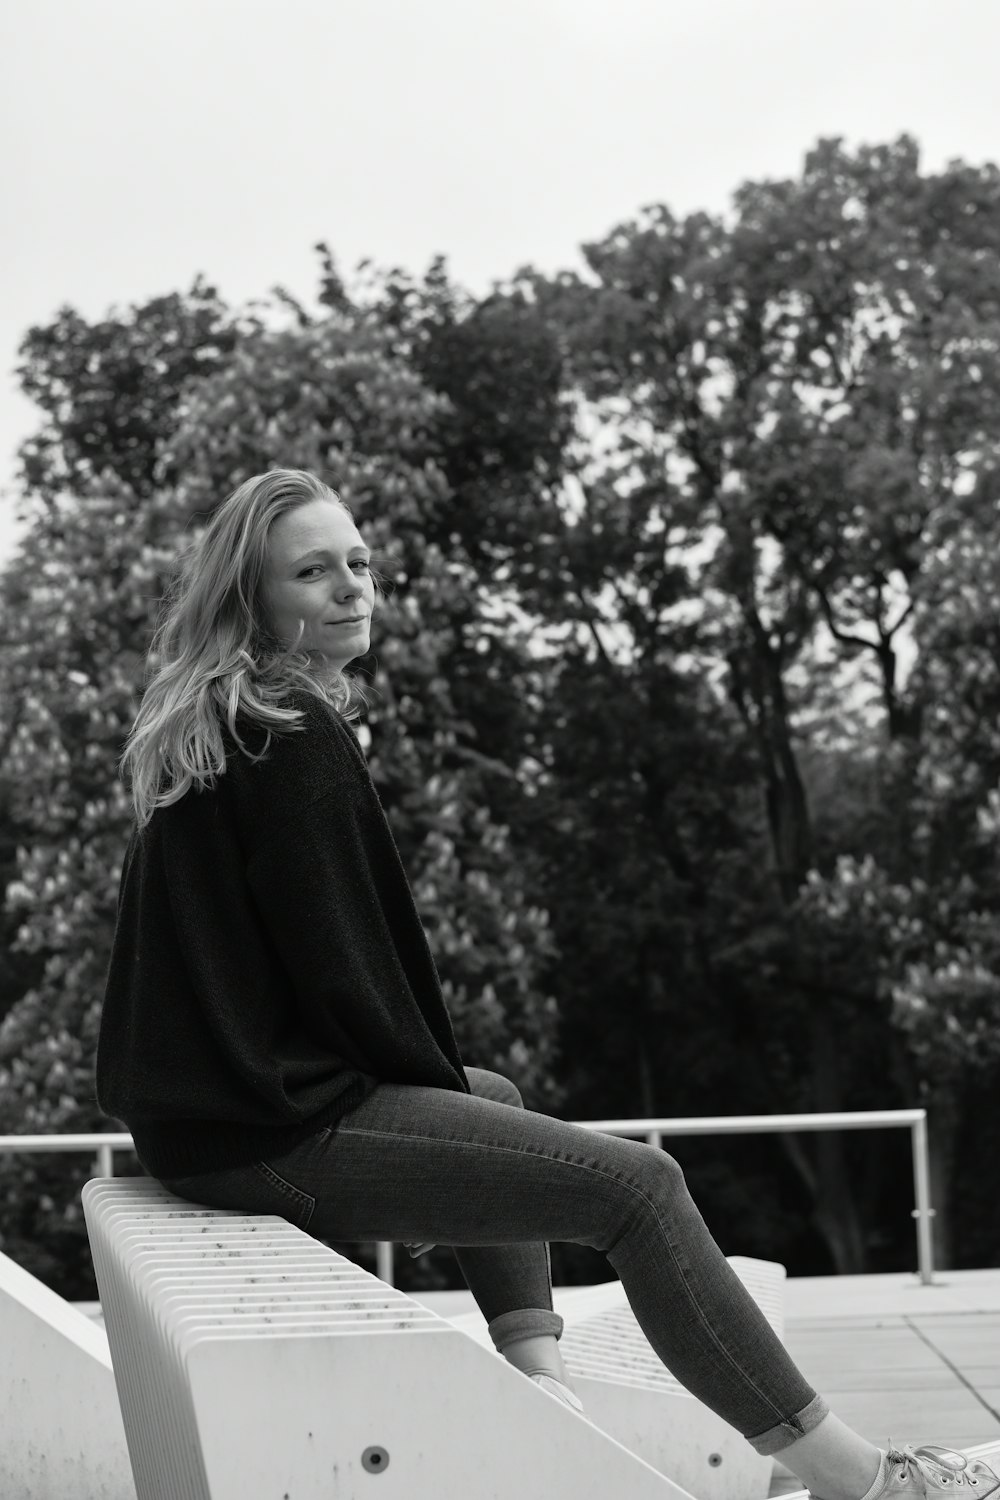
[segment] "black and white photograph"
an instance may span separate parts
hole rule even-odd
[[[9,0],[1,7],[0,580],[0,1500],[898,1500],[1000,1497],[1000,11],[996,0],[359,0]]]

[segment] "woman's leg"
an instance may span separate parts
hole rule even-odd
[[[564,1321],[553,1314],[552,1331],[539,1332],[535,1313],[540,1309],[553,1312],[550,1248],[547,1241],[527,1241],[522,1244],[481,1251],[471,1271],[475,1282],[481,1285],[484,1299],[491,1304],[499,1293],[502,1300],[524,1304],[496,1317],[492,1331],[493,1340],[508,1362],[527,1375],[548,1374],[573,1389],[558,1344]],[[466,1073],[473,1095],[523,1109],[521,1093],[506,1077],[490,1070],[467,1067]],[[469,1280],[469,1268],[462,1266],[461,1251],[453,1250],[481,1310],[483,1305]]]
[[[341,1241],[424,1240],[452,1247],[500,1352],[517,1339],[562,1333],[562,1320],[552,1309],[546,1244],[550,1239],[593,1246],[608,1256],[648,1342],[680,1382],[765,1454],[776,1453],[818,1426],[828,1408],[803,1377],[714,1242],[687,1191],[681,1169],[670,1156],[641,1142],[615,1137],[484,1097],[427,1087],[382,1084],[333,1129],[322,1130],[290,1150],[244,1170],[165,1184],[195,1201],[281,1213],[322,1238]]]
[[[491,1329],[495,1341],[507,1360],[525,1373],[548,1373],[573,1389],[557,1345],[563,1319],[559,1318],[559,1332],[514,1337],[519,1327],[535,1326],[534,1311],[553,1308],[550,1256],[548,1242],[527,1241],[522,1244],[475,1251],[469,1261],[469,1250],[454,1250],[468,1285],[481,1285],[480,1306],[493,1300],[498,1285],[506,1290],[509,1301],[523,1300],[524,1306],[499,1315]],[[865,1496],[884,1472],[880,1450],[845,1426],[831,1411],[781,1451],[783,1463],[825,1500],[853,1500]],[[467,1067],[466,1072],[473,1095],[523,1109],[521,1093],[508,1079],[492,1071]]]

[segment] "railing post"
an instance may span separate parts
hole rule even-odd
[[[920,1117],[911,1126],[915,1199],[916,1206],[912,1213],[917,1221],[917,1246],[919,1274],[923,1284],[932,1286],[934,1269],[931,1220],[935,1212],[931,1206],[927,1122],[926,1111],[922,1111]]]
[[[376,1245],[376,1255],[377,1275],[390,1286],[394,1285],[393,1275],[394,1257],[394,1243],[390,1241],[378,1241]]]
[[[96,1164],[96,1175],[103,1177],[114,1177],[113,1154],[114,1148],[109,1145],[101,1145],[98,1149]]]

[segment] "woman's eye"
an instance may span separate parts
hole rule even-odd
[[[357,567],[367,570],[369,566],[368,562],[362,559],[356,559],[350,566]],[[298,576],[303,578],[308,573],[321,567],[321,565],[313,565],[309,568],[302,570]]]

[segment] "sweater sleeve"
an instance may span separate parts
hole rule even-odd
[[[348,776],[296,811],[278,835],[258,844],[248,864],[248,880],[264,926],[290,978],[299,1024],[305,1034],[361,1069],[383,1080],[425,1084],[469,1091],[439,979],[391,832],[372,789]]]

